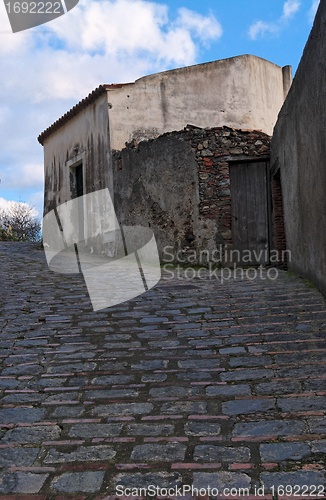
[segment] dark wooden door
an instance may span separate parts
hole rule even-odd
[[[232,215],[232,228],[233,250],[238,250],[237,255],[241,255],[237,262],[248,265],[253,264],[269,264],[269,207],[268,164],[267,162],[249,162],[245,163],[231,164],[230,169],[231,203]]]
[[[83,164],[79,165],[75,168],[76,184],[76,196],[78,197],[83,196]]]
[[[84,202],[82,197],[84,193],[83,180],[83,165],[81,164],[75,168],[75,175],[76,195],[79,199],[77,200],[78,206],[78,225],[79,239],[80,241],[84,240]]]

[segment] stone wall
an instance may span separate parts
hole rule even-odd
[[[184,139],[182,134],[169,134],[154,140],[142,142],[136,147],[131,146],[113,154],[114,203],[118,221],[124,225],[142,225],[153,229],[159,246],[161,259],[165,248],[171,246],[173,254],[180,248],[187,248],[194,245],[194,228],[200,224],[199,216],[198,179],[195,157],[190,146]]]
[[[199,188],[199,215],[216,223],[216,243],[232,246],[231,195],[230,188],[229,163],[269,157],[270,137],[260,131],[244,131],[231,129],[227,127],[202,130],[194,129],[192,134],[188,136],[193,151],[195,155],[198,168]]]
[[[284,203],[284,212],[287,246],[291,254],[289,269],[314,282],[322,291],[326,292],[326,188],[326,169],[325,165],[326,151],[325,131],[326,127],[326,101],[325,97],[326,79],[326,2],[320,2],[315,21],[291,88],[280,114],[274,132],[271,150],[271,165],[280,170]]]
[[[229,168],[231,162],[265,159],[269,157],[270,137],[259,131],[244,131],[223,127],[203,129],[188,125],[184,130],[165,134],[156,139],[142,142],[138,145],[133,142],[121,151],[115,151],[113,160],[114,200],[118,220],[124,224],[139,224],[152,227],[157,239],[162,260],[169,260],[171,254],[176,255],[180,251],[187,257],[207,251],[211,254],[222,246],[226,248],[232,248],[232,232],[231,199]],[[169,252],[165,251],[168,246]]]

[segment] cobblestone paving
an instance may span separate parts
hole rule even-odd
[[[140,297],[110,309],[93,313],[82,276],[53,274],[46,266],[43,253],[29,244],[4,243],[0,244],[1,290],[1,338],[0,353],[2,361],[0,381],[0,495],[6,498],[65,499],[116,498],[116,488],[136,488],[152,485],[163,488],[190,485],[194,488],[219,488],[220,498],[224,487],[234,488],[232,498],[282,498],[282,485],[288,485],[288,498],[322,498],[325,482],[326,432],[326,309],[323,297],[301,280],[280,270],[278,280],[261,279],[253,280],[230,279],[223,284],[217,279],[171,279],[170,273],[152,290]],[[194,498],[195,491],[182,498]]]

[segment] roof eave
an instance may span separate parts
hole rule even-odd
[[[103,94],[109,90],[120,88],[129,84],[101,84],[86,97],[79,102],[68,111],[40,134],[38,137],[38,142],[43,146],[45,140],[75,116],[82,110],[94,102]]]

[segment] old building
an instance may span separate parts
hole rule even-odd
[[[119,221],[146,225],[150,224],[159,242],[161,257],[164,246],[171,245],[176,248],[216,251],[220,246],[242,250],[258,250],[260,257],[250,261],[266,263],[269,258],[261,255],[261,250],[271,249],[271,210],[269,181],[266,173],[269,159],[269,137],[291,82],[291,67],[282,68],[255,56],[245,55],[224,60],[173,70],[144,77],[130,84],[101,85],[40,135],[38,140],[44,147],[45,181],[44,214],[76,197],[106,188],[110,191]],[[240,223],[239,214],[244,210],[249,190],[248,205],[245,216],[247,223]],[[183,130],[186,126],[186,131],[166,136],[164,134]],[[256,234],[254,224],[261,229]],[[240,130],[261,131],[248,133]],[[162,227],[163,213],[166,220]]]

